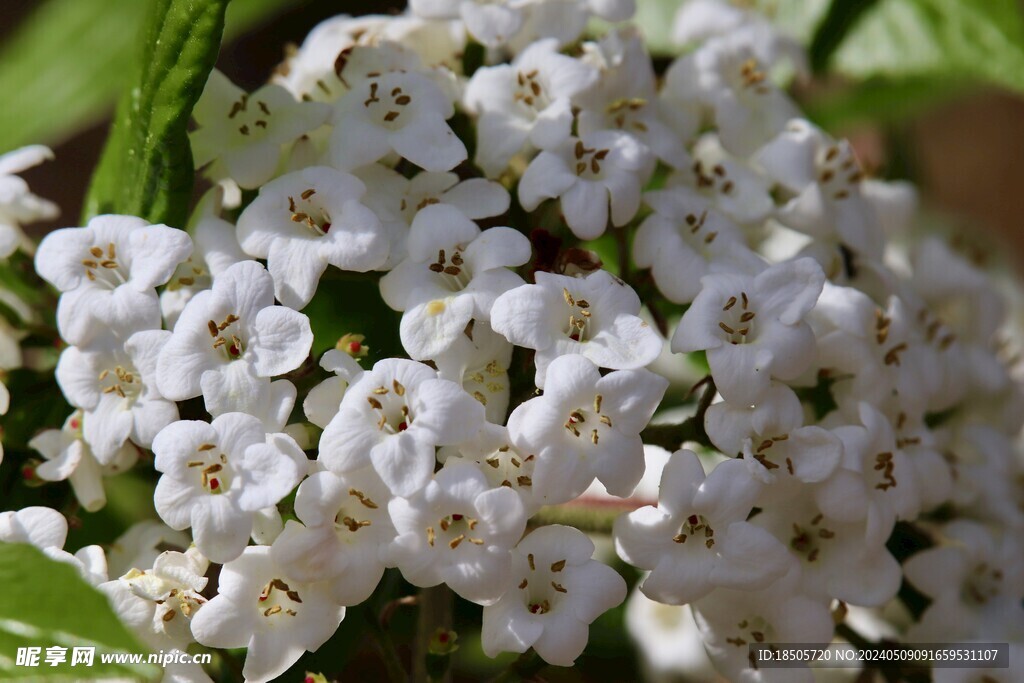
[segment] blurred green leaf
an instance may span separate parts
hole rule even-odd
[[[186,129],[192,109],[201,94],[219,51],[228,0],[153,0],[143,28],[136,64],[140,67],[130,81],[119,103],[116,118],[86,201],[85,212],[90,215],[109,212],[137,215],[155,223],[166,223],[183,227],[186,221],[195,173]]]
[[[37,142],[55,145],[82,128],[96,122],[112,108],[126,76],[125,65],[132,62],[134,48],[148,0],[48,0],[42,2],[0,49],[0,98],[5,103],[0,109],[0,152]],[[289,7],[298,6],[307,0],[233,0],[228,9],[225,37],[230,39]]]
[[[851,125],[867,121],[886,124],[900,123],[916,116],[944,101],[951,99],[964,92],[969,86],[965,80],[943,79],[932,77],[922,77],[897,80],[881,78],[872,78],[834,93],[821,95],[802,103],[809,119],[828,130],[835,131]]]
[[[125,628],[112,611],[105,597],[81,578],[75,568],[69,564],[51,560],[34,546],[19,544],[0,544],[0,585],[8,587],[0,604],[0,679],[32,678],[39,680],[81,680],[112,677],[145,680],[160,679],[160,667],[147,664],[103,664],[100,654],[118,652],[142,654],[148,652]],[[38,667],[17,666],[15,657],[18,647],[42,647]],[[93,666],[71,665],[72,647],[96,647]],[[66,662],[53,666],[45,664],[46,647],[66,647]]]
[[[861,16],[873,6],[879,0],[833,0],[815,32],[808,49],[810,64],[815,73],[824,72],[832,54]]]
[[[314,338],[312,353],[316,359],[325,351],[333,347],[340,337],[350,333],[366,335],[364,345],[369,347],[368,357],[360,362],[363,367],[368,369],[375,362],[383,358],[405,355],[399,343],[399,324],[402,316],[388,307],[382,300],[376,279],[368,276],[354,275],[330,268],[320,282],[316,293],[311,301],[303,310],[310,320]]]
[[[829,67],[842,74],[859,79],[878,77],[892,80],[929,77],[944,80],[981,79],[1013,90],[1024,91],[1024,15],[1018,0],[882,0],[863,13],[831,57]]]

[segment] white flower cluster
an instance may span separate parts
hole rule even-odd
[[[714,666],[731,680],[773,680],[748,660],[748,642],[828,642],[847,605],[877,608],[890,604],[905,581],[931,601],[903,635],[910,640],[1024,641],[1024,521],[1016,440],[1024,411],[1001,344],[1006,305],[985,272],[937,238],[909,240],[915,197],[907,187],[867,179],[850,147],[807,122],[773,76],[803,63],[798,47],[761,18],[708,0],[686,4],[677,34],[693,47],[657,78],[640,35],[631,26],[614,26],[600,40],[579,42],[589,16],[627,20],[632,0],[414,0],[407,15],[334,18],[318,26],[265,87],[248,94],[214,71],[194,113],[193,155],[217,186],[200,204],[188,232],[110,214],[47,235],[35,256],[37,272],[62,293],[56,317],[66,347],[55,375],[74,412],[63,428],[36,436],[43,479],[69,479],[86,510],[104,505],[103,476],[129,468],[147,449],[160,476],[153,500],[164,523],[195,543],[187,552],[146,553],[104,587],[120,615],[160,648],[247,647],[246,680],[269,681],[332,636],[350,606],[368,599],[388,567],[416,586],[444,585],[483,608],[482,641],[486,654],[533,649],[550,664],[571,665],[587,644],[589,623],[626,599],[627,584],[578,528],[537,522],[540,508],[576,501],[597,481],[614,497],[630,498],[644,474],[646,434],[671,447],[657,496],[614,521],[617,555],[647,573],[639,590],[661,604],[689,605]],[[367,367],[360,329],[315,360],[307,307],[329,269],[378,280],[382,302],[401,314],[400,339],[408,358],[384,358]],[[666,345],[673,353],[704,355],[710,372],[698,415],[680,427],[647,427],[670,387]],[[0,519],[0,537],[60,549],[56,523],[30,508]],[[886,542],[910,522],[932,543],[901,565]],[[626,268],[611,274],[586,247],[611,232]],[[222,564],[214,598],[203,598],[208,563]],[[329,377],[299,394],[317,361]],[[786,680],[810,680],[810,670],[784,670]],[[470,51],[483,54],[483,64],[466,74]],[[659,310],[681,312],[671,331]],[[240,189],[258,191],[243,207]]]

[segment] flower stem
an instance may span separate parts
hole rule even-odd
[[[673,425],[650,425],[641,432],[641,438],[645,444],[660,446],[671,452],[678,450],[685,442],[690,441],[696,442],[708,447],[713,447],[704,428],[704,417],[707,410],[716,395],[716,387],[712,378],[708,376],[695,385],[693,391],[702,385],[705,387],[698,404],[695,414],[681,423]]]
[[[364,608],[363,613],[373,639],[385,665],[390,683],[404,683],[410,679],[402,663],[389,633],[385,631],[376,615],[374,610]]]
[[[427,672],[427,658],[432,637],[439,628],[450,630],[452,626],[453,606],[454,595],[444,583],[434,587],[421,589],[418,598],[419,610],[413,656],[413,673],[412,680],[416,683],[425,683],[432,681],[451,683],[451,673],[449,669],[440,679],[432,679]]]

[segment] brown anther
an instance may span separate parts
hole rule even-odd
[[[560,584],[552,580],[551,584],[555,591],[561,593],[567,593],[567,589],[566,589]]]
[[[737,298],[735,296],[731,296],[723,308],[723,311],[727,311],[731,309],[737,302]]]
[[[676,543],[685,543],[687,538],[687,534],[679,533],[671,539]]]
[[[465,534],[461,534],[453,539],[449,542],[449,547],[452,549],[456,549],[461,543],[465,538]]]
[[[728,334],[735,334],[735,330],[727,325],[723,322],[719,322],[719,327]]]
[[[751,311],[747,311],[742,314],[740,318],[740,322],[747,322],[751,320],[755,317],[755,313]]]
[[[534,557],[532,553],[528,554],[527,558],[528,560],[528,564],[531,570],[535,570],[535,566]]]
[[[384,121],[391,122],[395,120],[401,113],[397,111],[391,110],[386,113],[384,117]]]
[[[382,404],[377,399],[367,396],[367,400],[371,407],[377,410],[382,410]]]

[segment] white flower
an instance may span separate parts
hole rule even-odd
[[[303,403],[303,410],[308,420],[323,430],[337,413],[342,399],[347,388],[356,382],[364,371],[356,360],[348,353],[342,350],[330,349],[321,357],[320,366],[324,369],[335,374],[335,377],[326,379],[310,390]]]
[[[660,160],[675,168],[688,166],[691,158],[683,145],[696,128],[696,122],[685,107],[674,107],[657,96],[655,73],[639,32],[635,27],[629,26],[608,32],[596,43],[584,43],[584,62],[592,64],[600,70],[600,77],[591,87],[574,98],[581,108],[578,120],[580,132],[585,136],[600,130],[621,130],[637,138]]]
[[[807,257],[796,261],[771,266],[756,276],[716,272],[701,279],[702,289],[682,318],[671,342],[671,350],[678,354],[706,349],[708,362],[718,390],[727,401],[740,405],[756,405],[768,390],[772,378],[795,379],[814,361],[814,334],[803,319],[815,304],[824,285],[824,275],[817,263]]]
[[[289,577],[273,560],[270,546],[248,547],[241,556],[225,565],[219,576],[218,595],[203,606],[192,620],[192,632],[198,643],[215,648],[248,648],[242,674],[249,683],[264,683],[281,675],[306,651],[316,651],[337,629],[345,615],[345,608],[335,605],[330,597],[328,585],[324,582],[312,583],[300,582]]]
[[[147,569],[133,568],[119,578],[103,584],[98,588],[106,594],[121,621],[153,647],[178,647],[184,649],[193,639],[190,630],[190,620],[207,600],[200,594],[209,581],[204,575],[210,562],[193,548],[183,553],[172,551],[162,552]]]
[[[875,262],[881,258],[884,241],[884,235],[874,209],[861,194],[860,188],[864,175],[848,141],[836,142],[819,129],[806,121],[797,119],[788,123],[783,131],[756,154],[753,163],[787,192],[790,198],[777,213],[778,220],[785,225],[829,244],[831,258],[823,263],[830,275],[840,272],[844,262],[839,247],[844,247],[855,255]]]
[[[602,377],[596,365],[578,354],[558,357],[549,367],[544,394],[520,405],[509,419],[509,432],[519,447],[537,455],[533,477],[533,496],[549,504],[565,502],[581,494],[597,478],[616,496],[629,497],[644,473],[643,445],[638,434],[647,424],[668,386],[667,380],[644,369],[612,372]]]
[[[321,438],[319,460],[329,470],[344,474],[371,464],[393,494],[406,497],[425,487],[435,469],[435,447],[453,444],[471,438],[484,420],[484,408],[454,382],[438,379],[436,371],[421,363],[399,359],[385,359],[377,363],[346,390],[338,412],[327,426]]]
[[[32,193],[24,180],[14,175],[53,158],[53,152],[43,145],[32,145],[8,152],[0,156],[0,258],[7,258],[19,248],[31,254],[35,247],[33,242],[27,238],[22,230],[24,224],[42,220],[50,220],[58,217],[59,209],[55,204]]]
[[[834,398],[840,406],[855,405],[860,401],[866,401],[884,410],[892,409],[905,411],[912,415],[924,414],[934,381],[930,375],[939,370],[926,367],[928,359],[914,333],[915,325],[908,307],[898,297],[890,297],[885,308],[878,306],[865,293],[853,288],[835,286],[827,282],[821,297],[810,318],[818,337],[818,365],[840,379],[830,387]]]
[[[252,531],[254,515],[257,511],[277,503],[297,485],[308,469],[306,457],[291,437],[281,433],[267,434],[257,418],[240,413],[227,413],[216,418],[213,422],[181,421],[171,424],[158,434],[154,442],[155,468],[162,473],[154,495],[155,506],[162,519],[171,527],[178,530],[192,527],[196,545],[203,554],[218,563],[230,561],[242,552]]]
[[[816,599],[837,598],[851,604],[869,607],[880,606],[897,594],[902,576],[900,566],[886,548],[885,543],[893,527],[872,529],[870,520],[842,521],[831,517],[816,504],[813,497],[803,490],[799,490],[782,502],[765,508],[751,519],[751,523],[768,531],[781,541],[800,562],[800,591]],[[714,600],[714,593],[706,599]]]
[[[758,56],[743,37],[731,35],[710,40],[694,52],[678,60],[669,70],[666,77],[670,87],[681,95],[695,98],[705,103],[711,111],[724,147],[731,152],[742,157],[749,156],[782,130],[788,121],[799,113],[792,101],[772,82],[765,66],[760,63]]]
[[[166,550],[186,551],[192,543],[189,534],[169,528],[159,520],[149,519],[134,523],[107,548],[108,563],[111,575],[119,577],[135,567],[151,567],[159,555]]]
[[[599,131],[592,134],[569,138],[549,150],[543,151],[533,159],[520,180],[517,193],[521,204],[526,211],[534,211],[544,199],[560,198],[560,205],[567,224],[575,235],[582,239],[595,239],[604,233],[610,220],[613,226],[620,227],[629,222],[639,209],[642,186],[653,170],[653,158],[648,149],[629,134],[618,131]]]
[[[60,430],[54,429],[44,430],[31,439],[27,445],[42,454],[47,461],[39,465],[35,471],[36,476],[45,481],[59,481],[68,480],[77,499],[85,511],[94,512],[106,505],[106,496],[102,481],[103,477],[126,471],[135,463],[139,455],[138,448],[128,442],[121,446],[107,464],[101,466],[83,435],[83,411],[77,410],[69,416]]]
[[[496,227],[483,232],[456,208],[444,205],[425,207],[416,215],[409,235],[408,256],[380,281],[381,293],[386,303],[395,310],[404,311],[400,329],[402,344],[413,358],[423,360],[434,358],[449,349],[473,318],[488,322],[494,301],[501,294],[523,283],[522,279],[508,268],[524,264],[530,258],[530,244],[526,237],[512,228]]]
[[[788,386],[773,383],[756,407],[739,406],[721,402],[711,405],[705,414],[704,426],[710,440],[722,453],[732,457],[743,457],[752,475],[766,484],[774,484],[795,481],[805,484],[824,482],[839,466],[843,455],[843,444],[837,436],[819,426],[812,425],[804,426],[804,410],[795,393]],[[780,503],[791,489],[779,487]],[[766,491],[770,496],[774,487],[769,486]]]
[[[491,658],[502,652],[524,652],[531,647],[547,662],[559,666],[571,666],[587,645],[589,625],[604,612],[620,604],[626,597],[626,582],[611,568],[591,559],[595,549],[592,541],[574,527],[551,525],[535,529],[512,551],[511,578],[504,596],[495,604],[484,608],[481,638],[484,651]]]
[[[177,266],[191,254],[192,244],[186,232],[161,225],[149,225],[142,219],[129,216],[103,215],[91,219],[86,227],[66,228],[49,233],[40,244],[35,261],[36,272],[62,292],[56,313],[61,336],[70,343],[80,345],[88,342],[97,333],[109,328],[126,329],[152,329],[160,327],[160,313],[155,287],[168,281]]]
[[[756,234],[762,227],[764,222],[775,210],[768,180],[750,167],[749,163],[731,154],[723,148],[718,136],[711,132],[701,136],[693,146],[692,151],[694,160],[691,166],[679,169],[669,176],[667,184],[672,196],[676,195],[685,203],[705,202],[750,234]],[[663,206],[650,204],[656,211],[663,212]]]
[[[464,334],[457,337],[455,342],[447,351],[433,359],[438,368],[440,378],[462,383],[464,389],[485,407],[485,414],[488,421],[498,424],[504,423],[510,398],[510,380],[508,372],[513,352],[513,345],[483,322],[474,319],[472,327]]]
[[[536,284],[519,286],[498,297],[491,311],[491,327],[514,344],[536,350],[536,382],[538,387],[544,387],[546,369],[554,359],[567,354],[580,354],[602,367],[614,369],[637,369],[651,363],[660,353],[662,342],[657,332],[639,317],[640,299],[630,287],[604,270],[597,270],[585,277],[578,278],[544,272],[535,273]]]
[[[1008,530],[1001,534],[990,527],[961,518],[942,528],[939,544],[911,556],[904,564],[905,578],[931,601],[917,623],[911,626],[908,637],[916,641],[937,641],[943,638],[957,640],[1007,637],[1007,632],[1002,629],[1011,624],[1010,629],[1018,632],[1024,616],[1020,604],[1024,589],[1024,549],[1019,534]]]
[[[392,541],[396,533],[388,513],[389,491],[372,468],[367,467],[342,475],[324,471],[314,473],[300,485],[295,498],[295,512],[302,524],[291,519],[274,542],[271,551],[275,562],[294,578],[305,582],[328,581],[332,598],[338,604],[353,605],[363,602],[372,594],[383,574],[382,548]]]
[[[330,107],[321,103],[298,100],[281,86],[269,84],[250,94],[231,83],[219,70],[213,69],[203,92],[192,113],[199,127],[190,133],[195,165],[197,169],[216,160],[223,166],[213,170],[215,177],[227,176],[246,189],[256,188],[272,178],[278,166],[282,146],[325,123],[330,114]]]
[[[83,436],[101,465],[111,464],[128,439],[140,447],[149,448],[156,434],[165,426],[178,419],[177,405],[161,395],[156,386],[157,358],[172,333],[162,330],[142,330],[123,340],[115,336],[96,337],[88,347],[69,346],[62,353],[56,369],[56,379],[69,403],[84,410]]]
[[[410,71],[387,71],[351,84],[352,88],[336,105],[328,154],[332,164],[345,171],[377,161],[393,151],[427,171],[449,171],[467,158],[466,148],[445,121],[454,114],[453,105],[435,83],[423,74]]]
[[[443,582],[463,598],[482,605],[491,605],[506,591],[510,567],[510,550],[521,537],[526,523],[525,512],[518,493],[506,487],[491,487],[477,465],[463,462],[443,468],[427,485],[411,498],[393,498],[387,507],[398,535],[387,550],[388,564],[397,566],[407,581],[418,586],[432,586]]]
[[[481,68],[476,71],[466,88],[465,99],[467,108],[478,115],[476,164],[490,177],[496,177],[505,171],[511,158],[525,147],[547,149],[561,145],[570,137],[573,122],[572,99],[597,81],[598,73],[592,66],[558,52],[556,39],[535,42],[518,54],[513,63]]]
[[[812,683],[815,679],[808,668],[772,668],[751,666],[748,645],[758,643],[830,643],[834,626],[827,601],[811,598],[800,593],[800,572],[794,571],[764,589],[753,591],[719,588],[693,605],[695,619],[703,637],[705,647],[715,666],[728,680],[746,683]]]
[[[506,42],[517,33],[523,22],[521,7],[522,3],[516,0],[411,0],[409,7],[414,14],[429,19],[452,19],[461,18],[469,34],[486,47],[498,47]]]
[[[207,409],[214,415],[237,410],[263,415],[270,411],[269,405],[277,405],[277,392],[266,378],[285,373],[298,367],[307,356],[312,343],[312,335],[307,317],[287,307],[273,305],[273,279],[258,262],[244,261],[230,267],[217,278],[212,288],[195,296],[184,309],[170,338],[160,352],[157,365],[157,385],[163,396],[178,401],[203,395]],[[289,385],[288,393],[293,403],[295,389]]]
[[[805,49],[797,39],[791,35],[781,20],[774,22],[752,7],[738,6],[722,0],[687,0],[679,9],[673,20],[672,39],[676,44],[683,45],[725,35],[737,42],[745,43],[756,53],[759,60],[770,65],[775,65],[784,59],[788,59],[797,72],[802,74],[807,72],[807,58]]]
[[[285,305],[299,310],[309,303],[327,266],[332,265],[342,270],[364,272],[380,267],[388,258],[389,240],[375,214],[360,202],[366,190],[362,182],[353,176],[325,167],[309,167],[275,179],[262,187],[257,198],[244,210],[238,220],[237,235],[243,250],[251,256],[267,260],[267,267],[274,281],[276,298]]]
[[[637,265],[642,268],[650,267],[659,290],[671,301],[678,303],[690,303],[701,289],[700,280],[709,273],[734,271],[757,273],[763,266],[763,261],[747,247],[741,230],[705,199],[683,186],[646,193],[643,200],[655,211],[643,221],[637,231],[633,244],[633,255]]]
[[[531,515],[541,506],[541,502],[535,499],[532,490],[532,480],[536,463],[536,455],[522,450],[516,446],[507,428],[497,424],[484,424],[474,438],[454,446],[440,449],[438,457],[448,468],[458,463],[467,462],[475,463],[483,473],[492,489],[501,486],[510,488],[519,494],[527,515]]]
[[[639,588],[647,597],[669,604],[686,604],[701,598],[718,586],[746,590],[764,588],[787,573],[795,563],[780,542],[769,533],[746,522],[759,488],[742,461],[730,460],[721,463],[705,478],[704,469],[695,453],[685,450],[674,453],[663,471],[658,507],[647,506],[617,518],[613,532],[617,551],[624,560],[640,568],[652,570]]]
[[[63,549],[68,531],[68,523],[64,516],[55,510],[41,506],[29,506],[19,510],[0,512],[0,543],[28,543],[40,549],[50,559],[74,566],[84,580],[96,587],[107,579],[107,565],[103,549],[97,545],[84,546],[73,555]]]

